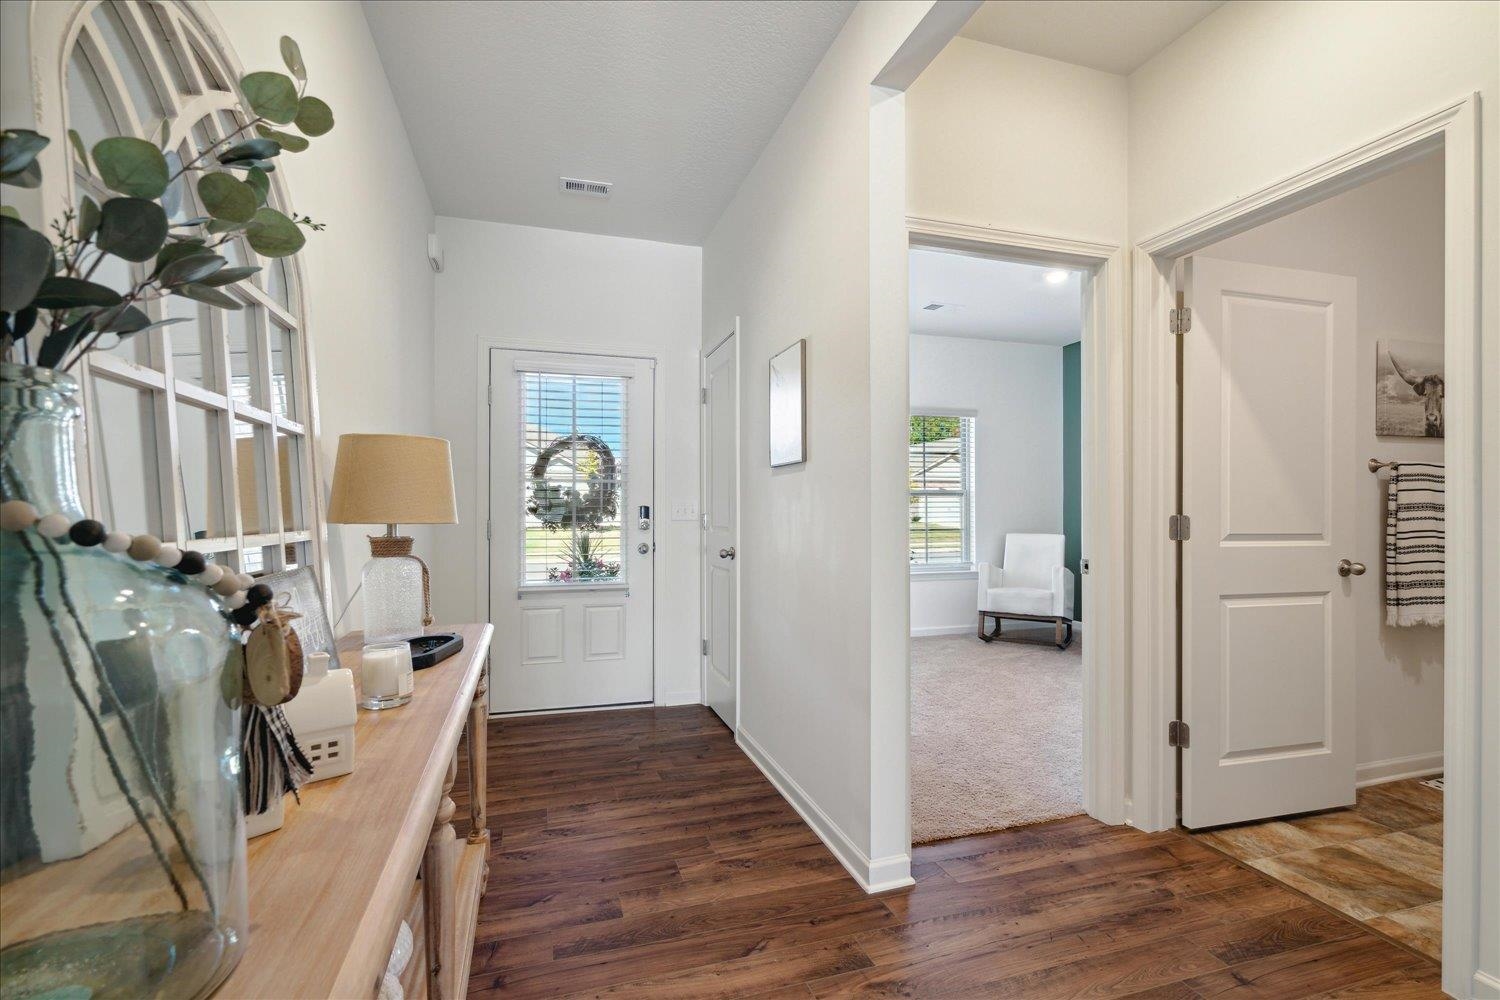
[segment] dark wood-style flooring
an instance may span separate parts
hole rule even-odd
[[[917,847],[914,858],[915,887],[874,897],[865,895],[705,708],[690,707],[514,719],[491,723],[489,777],[494,854],[488,894],[482,904],[470,988],[471,997],[618,996],[661,998],[896,996],[929,997],[1376,998],[1440,997],[1437,964],[1369,932],[1335,912],[1176,832],[1148,834],[1080,818]]]

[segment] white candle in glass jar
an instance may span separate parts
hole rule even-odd
[[[409,702],[413,689],[413,682],[410,646],[404,641],[396,643],[388,643],[365,646],[362,652],[361,673],[362,696],[360,702],[361,708],[376,709],[396,707]]]

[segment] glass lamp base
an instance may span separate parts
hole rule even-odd
[[[423,620],[422,563],[409,556],[374,557],[366,563],[362,575],[365,642],[372,642],[400,640],[423,634]]]

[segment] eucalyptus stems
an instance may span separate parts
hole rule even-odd
[[[270,176],[281,153],[299,153],[334,127],[333,113],[324,101],[306,93],[307,77],[300,50],[290,37],[281,38],[281,55],[291,75],[272,71],[251,72],[240,80],[240,92],[254,117],[185,161],[170,146],[173,120],[163,121],[157,142],[130,136],[104,138],[88,151],[77,131],[68,131],[77,165],[93,172],[104,186],[118,195],[98,203],[87,195],[50,225],[50,236],[27,226],[13,207],[0,206],[0,350],[7,359],[67,371],[91,349],[110,345],[182,319],[152,319],[141,306],[173,294],[224,309],[243,307],[225,289],[261,270],[255,266],[233,266],[217,249],[241,236],[258,255],[273,259],[296,254],[305,244],[303,229],[322,230],[309,216],[290,216],[270,206]],[[31,189],[42,183],[38,155],[51,139],[29,129],[0,130],[0,183]],[[100,266],[109,256],[144,266],[141,277],[123,292],[93,280]],[[206,215],[189,217],[183,206],[190,181]]]

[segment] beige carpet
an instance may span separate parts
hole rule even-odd
[[[1081,636],[1065,652],[1050,646],[997,642],[987,644],[971,636],[913,638],[911,685],[912,732],[910,750],[913,842],[921,843],[1081,814]]]

